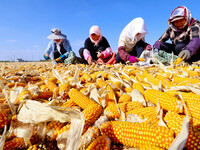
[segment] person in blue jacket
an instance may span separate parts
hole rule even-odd
[[[46,38],[51,39],[45,52],[43,57],[47,60],[51,59],[50,56],[51,52],[52,54],[52,61],[53,59],[55,63],[71,62],[72,64],[75,56],[75,55],[68,40],[66,35],[62,34],[60,29],[56,28],[51,29],[51,31],[53,33]],[[71,61],[65,61],[68,59],[73,60]],[[72,56],[74,57],[71,57]]]

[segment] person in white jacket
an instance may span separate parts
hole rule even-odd
[[[132,63],[136,62],[138,61],[137,57],[141,57],[140,56],[144,50],[150,50],[152,49],[151,45],[145,42],[145,35],[148,33],[146,28],[144,20],[140,17],[133,19],[122,31],[119,38],[118,47],[118,52],[116,57],[116,61],[119,62],[125,62],[129,61]]]

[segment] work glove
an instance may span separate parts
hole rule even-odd
[[[134,56],[130,56],[129,59],[130,62],[133,63],[140,61]]]
[[[66,58],[66,55],[61,55],[60,58],[63,62]]]
[[[145,50],[152,50],[152,47],[149,43],[145,48]]]
[[[154,45],[153,46],[154,49],[160,49],[161,46],[161,42],[160,41],[156,41]]]
[[[45,60],[49,60],[50,59],[47,54],[44,54],[43,56]]]
[[[179,54],[178,56],[184,60],[188,60],[191,56],[190,51],[188,50],[182,50]]]

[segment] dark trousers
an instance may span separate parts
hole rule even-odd
[[[127,52],[132,56],[135,56],[139,58],[142,53],[144,50],[144,46],[146,43],[144,41],[140,40],[140,41],[136,43],[136,44],[131,52]],[[117,63],[122,62],[120,63],[125,63],[121,58],[118,52],[116,55],[116,61]]]
[[[189,42],[185,41],[181,42],[180,42],[175,45],[173,44],[167,43],[163,43],[162,41],[162,44],[160,48],[160,49],[165,51],[169,53],[171,53],[173,51],[174,54],[177,55],[181,52],[183,48],[187,46]],[[194,62],[200,60],[200,49],[198,49],[196,53],[197,54],[195,54],[189,59],[185,61],[189,63]]]

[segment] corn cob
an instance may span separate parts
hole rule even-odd
[[[47,80],[45,80],[46,85],[50,91],[54,92],[54,90],[58,87],[54,82]]]
[[[137,89],[140,93],[144,94],[144,89],[142,85],[140,84],[142,83],[133,83],[132,87],[133,89]]]
[[[104,136],[100,136],[95,139],[89,146],[86,150],[110,150],[110,144],[111,146],[110,141],[111,140],[107,137],[103,135]]]
[[[88,97],[81,93],[81,92],[74,88],[72,88],[69,93],[69,95],[70,99],[76,103],[77,105],[83,109],[84,109],[90,106],[91,105],[97,104],[96,102],[92,100]]]
[[[125,113],[130,111],[136,108],[138,108],[143,107],[142,103],[135,101],[131,102],[127,102],[121,103],[118,104],[119,109]],[[115,103],[113,104],[108,105],[104,111],[104,113],[107,117],[112,118],[119,118],[120,116],[120,114]]]
[[[159,102],[161,107],[166,110],[170,110],[178,113],[182,113],[183,111],[183,107],[179,100],[175,97],[167,93],[163,92],[153,89],[149,89],[145,91],[144,96],[145,94],[145,99],[150,101],[151,102],[156,105],[158,104],[158,100]]]
[[[100,77],[97,81],[97,88],[101,88],[107,86],[109,84],[107,83],[101,78]]]
[[[56,140],[56,138],[60,129],[66,125],[66,123],[62,123],[58,121],[53,121],[49,123],[46,127],[46,132],[51,141],[54,140]]]
[[[66,108],[69,107],[77,106],[77,105],[74,101],[70,99],[70,100],[67,101],[61,106]]]
[[[180,132],[182,125],[183,120],[185,116],[184,115],[180,115],[173,112],[168,112],[164,118],[164,119],[167,123],[167,126],[174,131],[177,136]],[[189,133],[186,144],[185,146],[187,150],[192,150],[196,149],[196,150],[200,148],[200,130],[199,132],[198,128],[192,126],[190,121],[189,129]]]
[[[38,98],[45,99],[47,99],[53,96],[53,92],[49,90],[43,90],[45,91],[41,91],[38,95]]]
[[[135,114],[141,118],[142,119],[146,118],[147,119],[146,123],[150,123],[156,125],[157,125],[159,120],[157,116],[157,111],[155,107],[142,107],[140,108],[136,108],[132,110],[127,112],[126,115],[127,116],[130,114]]]
[[[6,141],[4,146],[3,149],[4,150],[11,150],[25,148],[26,146],[23,138],[19,138],[17,137],[9,141]]]
[[[103,71],[99,71],[95,72],[91,74],[90,73],[90,77],[94,80],[96,79],[99,74],[103,73]]]
[[[132,101],[132,97],[128,94],[124,93],[119,99],[118,103],[127,102],[131,102]]]
[[[121,144],[133,147],[138,147],[141,145],[150,145],[159,147],[167,149],[173,141],[174,139],[174,132],[166,127],[160,126],[154,126],[136,123],[132,123],[124,121],[109,121],[103,124],[102,123],[101,130],[102,134],[108,136],[112,142],[121,143]]]
[[[132,87],[124,87],[126,88],[122,88],[122,91],[126,93],[131,93],[133,89]]]
[[[10,88],[16,86],[14,85],[19,86],[26,87],[27,85],[27,83],[17,82],[10,82],[12,83],[7,83],[7,84]]]
[[[90,75],[87,74],[89,73],[85,73],[81,76],[80,81],[81,79],[81,82],[87,83],[85,82],[90,82],[92,79]]]
[[[158,146],[146,145],[141,145],[140,147],[139,145],[139,150],[166,150],[164,148],[156,147]]]
[[[9,123],[8,114],[4,112],[1,111],[0,114],[0,129],[3,129],[5,127],[3,126]]]
[[[70,89],[71,89],[71,85],[67,82],[65,83],[60,84],[59,89],[59,95],[60,95],[64,98],[66,98]]]
[[[54,76],[51,77],[47,80],[51,82],[52,82],[56,84],[56,82],[59,80]]]
[[[105,98],[106,102],[106,106],[107,106],[111,103],[114,103],[116,99],[115,94],[111,86],[109,85],[107,85],[106,90],[110,91],[106,94]]]
[[[82,135],[79,145],[79,149],[81,150],[85,149],[99,136],[100,132],[98,128],[93,126],[93,127],[90,126],[86,132]]]
[[[22,100],[28,99],[32,99],[32,95],[30,91],[29,90],[25,90],[21,92],[18,96],[16,100],[16,104],[20,103]]]
[[[85,123],[83,133],[87,130],[89,126],[90,126],[98,119],[102,112],[103,111],[101,106],[98,104],[93,104],[95,105],[90,105],[85,109],[81,112],[84,114],[85,119]]]
[[[174,62],[173,64],[175,65],[179,65],[183,60],[182,58],[178,57]]]
[[[192,79],[193,78],[183,77],[178,76],[174,77],[172,82],[177,84],[178,83],[186,83],[184,84],[191,83],[193,84],[200,83],[200,80],[196,78]]]
[[[200,102],[198,102],[194,100],[195,101],[188,101],[187,100],[186,105],[188,109],[189,116],[191,116],[197,119],[200,119],[200,113],[198,109],[200,108]]]

